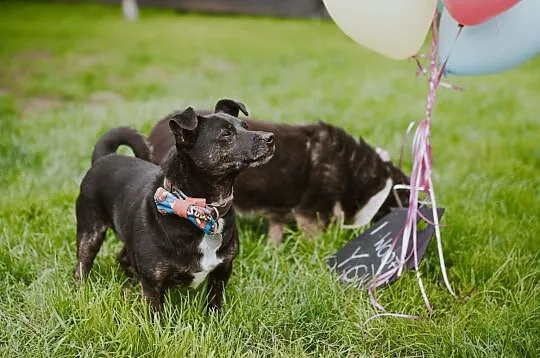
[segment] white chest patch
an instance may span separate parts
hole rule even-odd
[[[355,214],[354,225],[347,225],[347,227],[352,228],[358,228],[362,227],[366,225],[370,222],[384,202],[388,196],[393,186],[393,182],[391,178],[388,178],[384,188],[369,199],[367,203]]]
[[[223,219],[218,219],[218,235],[205,235],[199,245],[199,250],[202,255],[199,264],[201,271],[193,273],[194,277],[190,287],[194,288],[198,287],[212,270],[223,261],[222,259],[217,257],[217,252],[221,246],[222,242],[221,234],[223,229]]]

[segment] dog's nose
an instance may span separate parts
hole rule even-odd
[[[262,139],[269,145],[270,145],[274,143],[274,134],[272,133],[269,133],[262,135]]]

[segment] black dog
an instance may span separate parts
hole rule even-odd
[[[409,178],[391,162],[387,154],[372,147],[361,138],[357,140],[342,129],[323,122],[301,125],[292,125],[247,119],[247,125],[249,130],[269,131],[275,134],[276,150],[274,156],[267,164],[243,171],[236,179],[234,185],[235,189],[234,206],[238,211],[260,213],[269,219],[269,240],[273,243],[281,243],[285,225],[294,221],[311,237],[316,236],[320,229],[336,218],[357,226],[367,225],[371,219],[377,220],[390,212],[391,208],[408,204],[408,192],[401,190],[395,194],[391,189],[394,184],[409,184]],[[174,143],[174,138],[165,121],[159,121],[152,130],[148,138],[153,150],[153,163],[161,164]]]
[[[77,281],[90,271],[95,257],[103,242],[107,228],[112,228],[125,245],[118,258],[126,271],[134,270],[141,280],[142,292],[154,309],[162,309],[165,290],[175,285],[196,286],[208,276],[208,309],[219,309],[222,305],[224,289],[231,274],[233,261],[238,251],[239,243],[234,210],[231,206],[234,179],[242,169],[263,164],[271,158],[274,152],[273,133],[257,131],[248,131],[244,122],[237,118],[239,110],[245,111],[243,104],[227,99],[217,102],[215,112],[207,115],[197,115],[191,107],[182,112],[172,113],[167,120],[175,139],[175,149],[164,163],[163,170],[148,161],[148,148],[143,137],[130,128],[113,129],[102,137],[96,145],[92,159],[92,166],[83,179],[76,205],[77,225],[77,261],[74,276]],[[164,215],[157,210],[154,195],[158,188],[168,185],[171,192],[185,193],[194,198],[204,198],[216,212],[217,230],[214,234],[207,234],[188,220],[174,215]],[[137,158],[114,154],[121,143],[132,147]]]

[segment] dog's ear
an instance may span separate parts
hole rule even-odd
[[[197,127],[198,121],[197,115],[192,107],[189,107],[182,112],[178,111],[173,113],[168,117],[170,118],[169,123],[170,128],[173,132],[178,131],[183,129],[192,131]]]
[[[216,103],[215,107],[214,112],[223,112],[235,117],[238,117],[240,110],[244,115],[249,116],[248,112],[244,104],[241,102],[230,99],[221,99]]]
[[[328,125],[324,120],[320,119],[317,120],[318,125],[322,126],[325,127],[323,126],[328,126]]]
[[[184,143],[188,141],[189,133],[195,130],[198,124],[198,118],[196,113],[192,107],[188,107],[187,109],[182,112],[178,111],[173,113],[169,116],[169,126],[174,135],[177,140],[177,142]]]

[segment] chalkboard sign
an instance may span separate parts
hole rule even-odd
[[[401,253],[403,230],[407,216],[407,208],[396,208],[366,231],[342,248],[328,260],[328,264],[339,276],[340,280],[354,285],[358,287],[366,286],[376,273],[390,249],[390,255],[385,266],[380,273],[385,273],[398,265]],[[424,254],[435,230],[434,226],[419,218],[417,228],[417,250],[419,263]],[[407,255],[406,265],[409,270],[414,267],[413,242],[411,233]],[[432,209],[426,207],[420,209],[423,216],[432,223],[433,220]],[[444,214],[444,208],[437,208],[439,219]],[[388,284],[396,279],[398,275],[394,275],[388,280]],[[422,225],[426,227],[420,231]],[[392,247],[397,239],[396,246]]]

